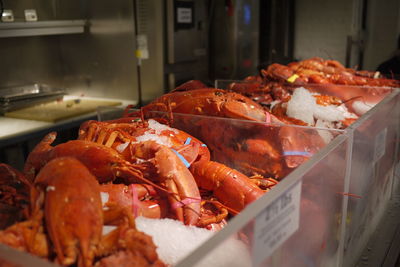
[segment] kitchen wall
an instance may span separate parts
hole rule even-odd
[[[334,59],[346,65],[346,58],[350,67],[360,67],[367,70],[375,70],[380,63],[392,55],[397,45],[397,39],[400,33],[400,1],[396,0],[378,1],[380,0],[354,0],[350,1],[346,0],[324,1],[300,0],[295,2],[295,26],[294,57],[300,60],[316,56],[328,59]],[[352,41],[352,46],[349,46],[349,40],[350,36]],[[365,18],[363,23],[363,11]]]
[[[396,0],[388,0],[384,1],[374,0],[369,0],[367,23],[365,54],[365,68],[368,69],[375,70],[379,64],[388,59],[392,56],[397,47],[397,40],[400,34],[400,1]]]
[[[17,21],[24,21],[24,9],[36,9],[39,21],[84,19],[88,22],[84,33],[77,34],[0,38],[0,88],[35,83],[42,83],[57,87],[67,88],[69,93],[90,96],[138,100],[138,87],[137,60],[135,56],[136,41],[134,27],[134,1],[126,1],[122,0],[108,1],[79,0],[63,1],[59,0],[45,1],[19,0],[21,1],[3,0],[5,9],[13,9]],[[147,1],[137,0],[141,15],[147,12],[146,22],[149,53],[150,57],[142,62],[141,69],[143,93],[143,99],[151,100],[162,94],[164,89],[163,72],[163,49],[162,45],[163,35],[163,5],[156,0]]]
[[[352,1],[345,0],[325,1],[321,1],[305,0],[295,1],[295,22],[294,57],[299,60],[305,59],[318,56],[327,59],[334,59],[344,64],[346,55],[347,35],[351,34],[353,7]]]
[[[24,9],[36,9],[39,21],[63,21],[82,20],[87,22],[83,33],[32,36],[32,29],[25,33],[30,36],[18,37],[1,37],[5,30],[16,23],[0,22],[0,92],[4,88],[29,84],[40,83],[49,85],[53,87],[66,88],[69,94],[109,98],[115,98],[138,101],[138,61],[135,55],[136,43],[135,30],[134,1],[116,0],[112,1],[104,0],[50,0],[46,1],[36,0],[3,0],[5,9],[13,10],[16,22],[24,22]],[[137,0],[138,22],[138,29],[140,34],[147,34],[149,57],[141,62],[140,72],[143,102],[147,102],[159,96],[164,92],[163,59],[164,54],[163,47],[164,30],[163,23],[163,2],[158,0]],[[17,168],[22,169],[26,156],[41,139],[43,134],[44,130],[24,137],[22,141],[5,142],[0,144],[0,162],[7,163]],[[58,131],[57,142],[63,142],[76,138],[78,125],[68,124]]]

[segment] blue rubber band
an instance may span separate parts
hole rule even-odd
[[[186,145],[190,144],[190,143],[192,139],[189,137],[188,137],[185,142],[184,145]]]
[[[283,154],[285,156],[307,156],[309,157],[313,155],[309,152],[303,151],[284,151]]]
[[[172,149],[173,152],[177,155],[187,168],[191,167],[190,166],[190,163],[178,152],[176,150]]]
[[[205,144],[201,144],[202,147],[207,147],[207,145]]]

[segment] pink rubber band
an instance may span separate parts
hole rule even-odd
[[[266,121],[264,122],[268,123],[271,123],[271,116],[269,112],[266,112]]]
[[[201,201],[201,199],[193,198],[186,198],[178,202],[173,203],[171,207],[173,210],[174,208],[174,210],[179,208],[185,205],[187,205],[193,203],[200,203]]]
[[[139,201],[137,192],[133,184],[129,185],[130,189],[131,187],[132,195],[132,208],[134,216],[137,217],[138,215],[139,205]]]

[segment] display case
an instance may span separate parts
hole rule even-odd
[[[345,233],[342,266],[354,266],[373,233],[377,228],[385,212],[393,191],[398,187],[398,179],[395,174],[399,172],[399,140],[400,122],[399,89],[384,87],[334,85],[327,84],[310,84],[303,87],[315,92],[326,95],[335,96],[348,101],[346,105],[350,111],[358,113],[361,117],[345,129],[352,141],[351,161],[349,185],[345,186],[349,196],[345,227]],[[217,80],[214,86],[224,89],[230,89],[234,82],[244,88],[253,88],[256,83],[251,81]],[[291,90],[301,86],[290,86]]]
[[[276,169],[281,164],[280,182],[261,198],[251,204],[229,221],[227,225],[190,254],[183,258],[176,266],[311,266],[339,266],[342,257],[345,213],[348,195],[345,189],[346,181],[349,177],[351,143],[345,131],[290,125],[271,124],[232,119],[183,114],[171,114],[159,112],[146,112],[146,118],[163,118],[176,128],[186,131],[206,144],[210,149],[213,161],[221,162],[250,176],[254,169]],[[266,141],[275,145],[282,161],[275,162],[265,153],[262,160],[253,152],[238,149],[246,145],[250,140]],[[284,150],[282,132],[294,137],[303,136],[302,141],[309,150],[307,156],[299,152],[306,152]],[[112,119],[121,116],[122,111],[105,107],[100,109],[100,120]],[[321,146],[317,141],[319,134],[323,135],[328,133],[333,137],[332,141]],[[290,159],[296,158],[297,165],[289,168]]]
[[[216,257],[222,254],[227,262],[218,266],[336,266],[340,265],[343,233],[342,221],[344,220],[343,212],[347,199],[344,188],[349,161],[348,154],[351,144],[346,135],[340,135],[326,147],[309,160],[297,168],[281,181],[274,189],[267,193],[260,199],[249,206],[229,222],[227,226],[191,254],[182,260],[177,266],[217,266],[213,264]],[[236,253],[234,258],[227,248],[234,239],[242,239],[246,246],[241,255]]]
[[[400,107],[399,105],[400,97],[398,90],[394,90],[389,94],[377,105],[349,127],[345,130],[352,136],[353,142],[352,161],[349,189],[352,197],[349,197],[345,239],[344,246],[344,266],[352,266],[355,264],[373,233],[376,229],[385,212],[393,191],[396,187],[397,182],[395,179],[395,168],[399,161],[399,153]]]
[[[351,147],[346,135],[339,131],[320,129],[318,131],[328,131],[336,138],[309,159],[288,172],[277,186],[243,211],[229,222],[227,226],[193,253],[181,261],[177,266],[212,266],[217,254],[225,254],[230,266],[307,266],[311,265],[320,266],[336,266],[340,261],[342,227],[341,226],[343,211],[347,199],[344,189],[347,171],[349,151]],[[226,249],[234,238],[245,241],[246,246],[241,257],[231,259]],[[304,135],[311,139],[316,138],[317,129],[292,126],[296,134]],[[226,162],[222,153],[214,154],[214,160]],[[210,119],[210,125],[221,125],[222,121],[215,119]],[[254,123],[248,122],[237,127],[245,127],[248,131]],[[241,169],[237,162],[231,160],[230,167]],[[281,131],[286,126],[282,125],[273,130]],[[254,164],[258,162],[253,155]],[[257,137],[261,134],[255,130]],[[280,139],[274,139],[279,143]],[[235,120],[228,120],[236,123]],[[210,136],[214,132],[209,132]],[[203,140],[207,136],[203,135]]]
[[[351,125],[344,130],[256,122],[206,116],[170,113],[150,112],[146,114],[147,118],[162,118],[175,127],[186,131],[206,144],[212,152],[212,160],[222,162],[231,167],[245,172],[249,176],[257,169],[269,170],[265,174],[275,175],[280,181],[277,185],[228,221],[227,225],[190,253],[180,258],[176,266],[345,266],[352,264],[359,255],[365,243],[375,228],[380,219],[395,182],[394,167],[399,158],[399,91],[395,89],[385,90],[382,100]],[[280,153],[275,159],[265,150],[256,152],[248,150],[249,140],[266,141]],[[102,107],[99,111],[99,120],[120,118],[123,112],[122,108]],[[288,136],[297,143],[296,150],[287,147]],[[331,136],[330,142],[321,142],[320,136]],[[220,255],[223,259],[222,264],[215,261]],[[12,257],[4,256],[4,260],[13,261]],[[17,262],[29,266],[28,262]],[[135,111],[137,116],[141,111]]]

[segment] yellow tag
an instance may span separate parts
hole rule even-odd
[[[294,74],[288,78],[287,81],[291,83],[295,82],[296,79],[300,77],[296,74]]]
[[[142,56],[141,50],[137,49],[136,51],[135,49],[135,55],[137,58],[141,58]]]

